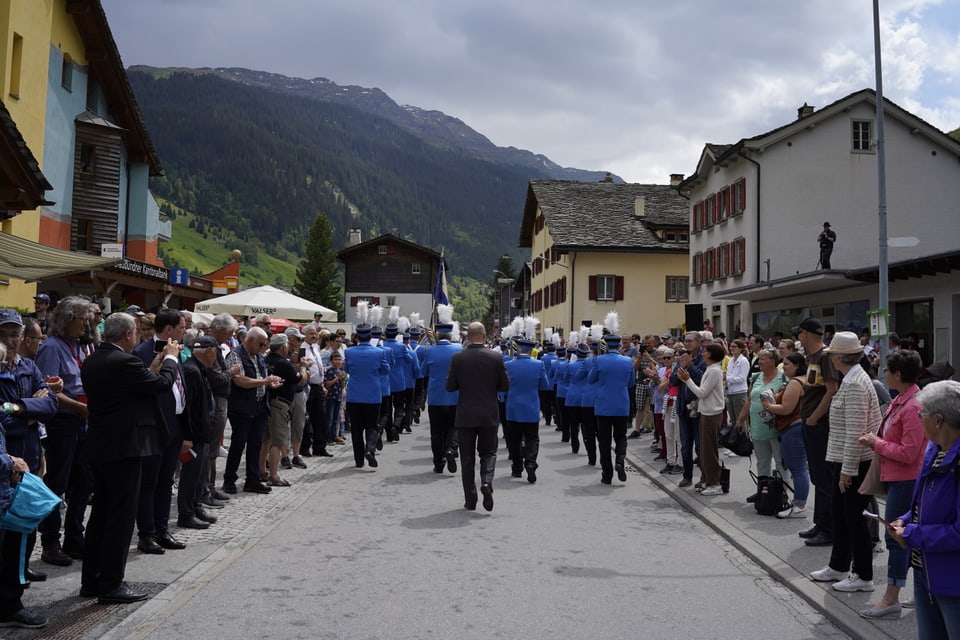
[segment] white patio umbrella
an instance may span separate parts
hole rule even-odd
[[[321,320],[334,322],[338,319],[335,311],[271,286],[260,286],[224,296],[199,302],[195,305],[194,312],[211,314],[228,313],[235,315],[251,316],[261,314],[268,314],[273,317],[284,318],[292,320],[312,320],[316,312],[322,312]]]

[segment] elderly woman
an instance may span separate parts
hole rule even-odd
[[[888,354],[886,361],[886,378],[888,386],[898,394],[888,407],[878,434],[866,433],[859,438],[860,442],[872,448],[881,463],[880,479],[886,486],[885,518],[890,522],[910,509],[912,491],[922,463],[927,441],[919,414],[921,410],[917,397],[920,391],[916,382],[923,369],[919,355],[914,351],[904,350]],[[898,595],[905,584],[910,552],[895,543],[888,529],[886,536],[888,553],[887,587],[880,601],[871,608],[861,611],[860,615],[867,618],[896,618],[902,613]]]
[[[718,444],[718,434],[722,421],[722,415],[725,407],[723,383],[722,362],[726,354],[722,345],[712,343],[704,347],[704,361],[707,367],[698,386],[683,367],[678,372],[678,377],[693,393],[699,399],[700,421],[700,464],[703,476],[698,488],[702,496],[711,496],[723,494],[720,483],[720,466]]]
[[[746,350],[746,346],[743,340],[735,339],[729,343],[729,352],[730,358],[727,364],[725,378],[727,393],[728,418],[731,424],[735,423],[746,401],[748,389],[748,382],[750,367],[750,362],[744,354]]]
[[[858,440],[864,435],[877,433],[881,419],[876,393],[870,378],[860,365],[863,348],[854,332],[838,332],[825,350],[842,378],[837,394],[832,399],[829,412],[830,427],[825,458],[830,468],[832,483],[831,511],[833,527],[833,542],[829,565],[810,574],[815,581],[834,582],[833,589],[846,592],[873,591],[873,544],[867,521],[862,514],[869,504],[871,496],[861,494],[858,490],[870,466],[874,451]]]
[[[960,523],[958,519],[960,464],[960,382],[948,380],[931,383],[923,388],[916,397],[921,409],[919,416],[930,444],[927,448],[919,476],[914,487],[909,510],[890,524],[890,534],[899,543],[910,550],[910,565],[914,570],[914,590],[919,640],[960,637]]]
[[[773,424],[768,424],[761,416],[762,405],[761,396],[766,393],[768,397],[776,395],[786,384],[786,377],[778,370],[778,356],[776,350],[764,348],[759,352],[757,360],[760,371],[751,378],[746,402],[738,415],[735,425],[739,430],[748,421],[752,441],[757,459],[757,476],[770,476],[775,465],[780,475],[789,482],[791,478],[790,473],[784,465],[779,434]],[[749,497],[747,502],[752,502],[755,494]]]

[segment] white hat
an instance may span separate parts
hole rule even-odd
[[[864,348],[860,343],[859,337],[855,333],[846,331],[842,331],[835,334],[829,346],[824,349],[824,351],[833,354],[848,355],[862,353]]]

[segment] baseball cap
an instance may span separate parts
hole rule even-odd
[[[191,347],[195,349],[218,348],[219,344],[215,338],[209,335],[203,335],[198,338]]]
[[[13,324],[23,327],[23,322],[21,316],[15,309],[8,308],[0,309],[0,325],[7,324]]]
[[[277,334],[273,334],[270,338],[269,344],[271,348],[272,347],[288,344],[288,339],[286,335],[282,333]]]
[[[34,296],[34,300],[39,300],[45,302],[49,304],[51,300],[48,294],[44,293],[39,293],[38,295]]]
[[[296,326],[290,326],[285,329],[283,333],[289,337],[294,337],[302,340],[304,338],[304,334],[302,334]]]
[[[124,311],[130,315],[139,316],[137,317],[146,315],[142,310],[140,306],[136,305],[129,305]]]
[[[822,323],[819,319],[812,317],[807,317],[802,319],[798,326],[793,327],[792,331],[795,335],[801,330],[807,331],[819,335],[824,335],[824,327]]]

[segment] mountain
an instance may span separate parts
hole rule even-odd
[[[394,103],[382,92],[241,70],[194,70],[133,67],[127,73],[164,169],[165,177],[153,179],[151,187],[161,200],[172,204],[162,209],[171,216],[180,208],[196,215],[192,228],[224,247],[237,247],[255,264],[261,251],[271,255],[302,255],[304,241],[317,213],[327,215],[339,247],[346,243],[349,228],[360,227],[364,240],[388,232],[446,252],[452,273],[488,282],[491,267],[504,252],[520,257],[515,245],[529,178],[555,178],[567,170],[529,152],[499,148],[455,118]],[[581,179],[598,180],[601,172],[572,173]]]

